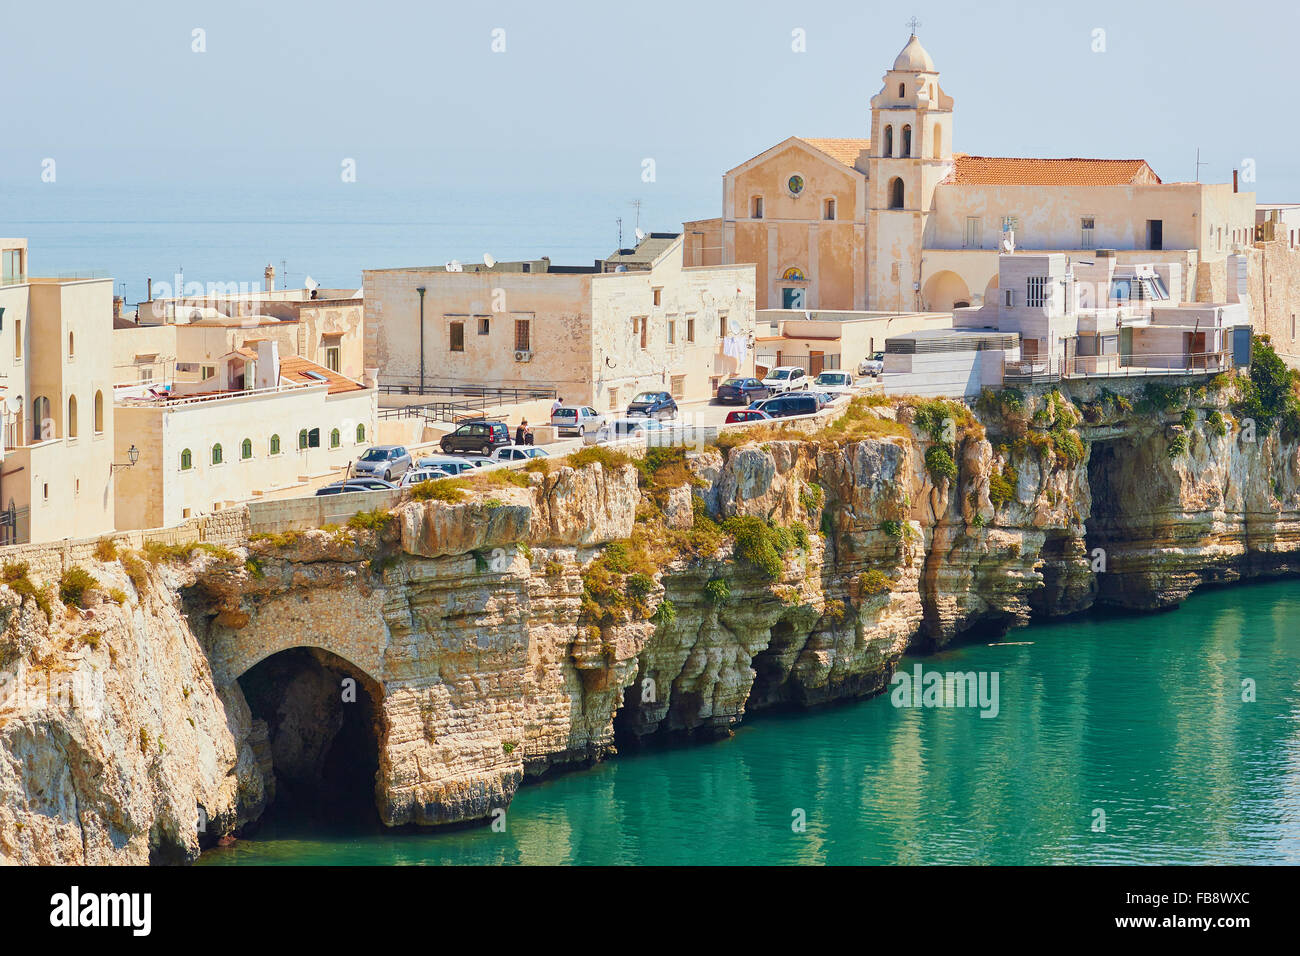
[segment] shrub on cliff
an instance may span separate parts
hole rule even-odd
[[[30,597],[41,611],[45,614],[47,621],[51,621],[53,616],[52,602],[49,595],[45,589],[37,587],[28,575],[29,566],[27,562],[10,562],[5,564],[0,572],[0,579],[23,599]]]
[[[715,578],[706,583],[704,587],[704,592],[706,596],[713,605],[718,606],[726,602],[730,596],[730,589],[726,580],[721,578]]]
[[[439,501],[454,503],[461,501],[464,497],[467,485],[463,479],[454,478],[429,479],[411,486],[411,496],[413,500],[426,501]]]
[[[1211,433],[1218,437],[1224,437],[1227,433],[1227,428],[1225,420],[1218,409],[1213,409],[1206,415],[1206,425],[1210,429]]]
[[[786,553],[800,545],[801,538],[798,531],[776,526],[755,516],[739,516],[728,519],[722,523],[722,529],[733,536],[735,543],[735,554],[757,569],[769,580],[779,579],[783,569],[783,559]],[[799,526],[803,532],[802,541],[806,547],[807,529]]]
[[[606,472],[615,472],[633,460],[625,453],[596,445],[585,447],[567,457],[567,463],[574,468],[582,468],[594,463],[600,464]]]
[[[210,554],[216,559],[226,561],[235,560],[236,556],[230,549],[208,542],[198,542],[194,541],[172,544],[156,541],[146,542],[144,549],[144,557],[152,563],[189,561],[198,553]]]
[[[932,479],[937,483],[944,480],[951,481],[957,479],[958,469],[948,445],[936,444],[927,449],[925,456],[926,467]]]
[[[999,508],[1015,498],[1018,481],[1018,474],[1015,468],[1008,462],[1000,473],[995,472],[990,475],[989,484],[989,498],[993,505]]]
[[[1284,437],[1293,437],[1300,433],[1300,399],[1296,395],[1297,384],[1300,380],[1300,373],[1287,367],[1284,361],[1278,356],[1268,335],[1257,335],[1252,338],[1251,361],[1248,376],[1240,381],[1240,400],[1234,409],[1240,418],[1252,418],[1261,432],[1267,432],[1280,421]]]
[[[1168,458],[1174,459],[1187,452],[1189,445],[1187,433],[1183,431],[1177,431],[1170,439],[1168,444],[1167,453]]]
[[[109,562],[117,560],[118,556],[118,547],[116,541],[111,537],[105,537],[99,539],[96,543],[94,551],[95,558],[102,562]]]
[[[877,569],[872,569],[861,574],[858,579],[858,590],[861,598],[872,597],[887,593],[892,590],[895,582],[883,572]]]
[[[59,584],[59,595],[62,602],[67,605],[73,605],[84,608],[86,592],[98,586],[98,580],[83,568],[79,566],[71,566],[62,573]]]

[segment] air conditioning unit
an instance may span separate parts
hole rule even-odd
[[[514,354],[514,358],[516,362],[528,362],[531,360],[533,353],[529,350],[516,350]]]

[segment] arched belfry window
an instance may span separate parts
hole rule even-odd
[[[884,136],[884,145],[882,153],[883,157],[891,157],[893,154],[893,127],[890,125],[885,127]]]
[[[905,98],[905,84],[900,82],[899,86],[899,90],[898,94],[899,98]]]
[[[904,125],[901,132],[900,151],[900,156],[906,158],[911,157],[912,131],[911,125]]]
[[[890,209],[900,209],[904,208],[904,185],[901,178],[895,177],[890,181],[889,190],[890,195],[889,206]]]

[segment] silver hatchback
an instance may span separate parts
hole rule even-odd
[[[380,445],[369,448],[351,467],[351,476],[374,476],[389,482],[396,482],[413,464],[412,457],[404,446],[397,445]]]

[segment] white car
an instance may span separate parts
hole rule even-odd
[[[476,465],[466,458],[447,456],[427,456],[417,459],[416,467],[422,470],[439,470],[453,476],[474,470]]]
[[[417,466],[404,473],[398,486],[404,488],[430,480],[434,480],[452,477],[452,473],[441,468],[421,468]]]
[[[549,457],[549,453],[541,448],[527,445],[512,445],[499,447],[494,450],[492,458],[496,463],[524,461],[531,459]]]
[[[571,434],[581,437],[599,430],[605,423],[605,418],[593,408],[586,406],[561,406],[552,413],[550,422],[560,435]]]
[[[762,385],[769,387],[774,393],[808,388],[810,380],[803,368],[796,366],[779,366],[770,370],[767,375],[762,381]]]
[[[875,352],[873,355],[865,359],[859,364],[858,371],[860,375],[878,376],[882,374],[883,368],[884,352]]]
[[[824,371],[817,376],[811,390],[837,396],[850,393],[854,386],[853,376],[849,372],[835,370],[836,371]]]
[[[649,432],[665,430],[665,424],[656,419],[641,417],[612,419],[595,432],[587,435],[584,442],[591,444],[643,437]]]

